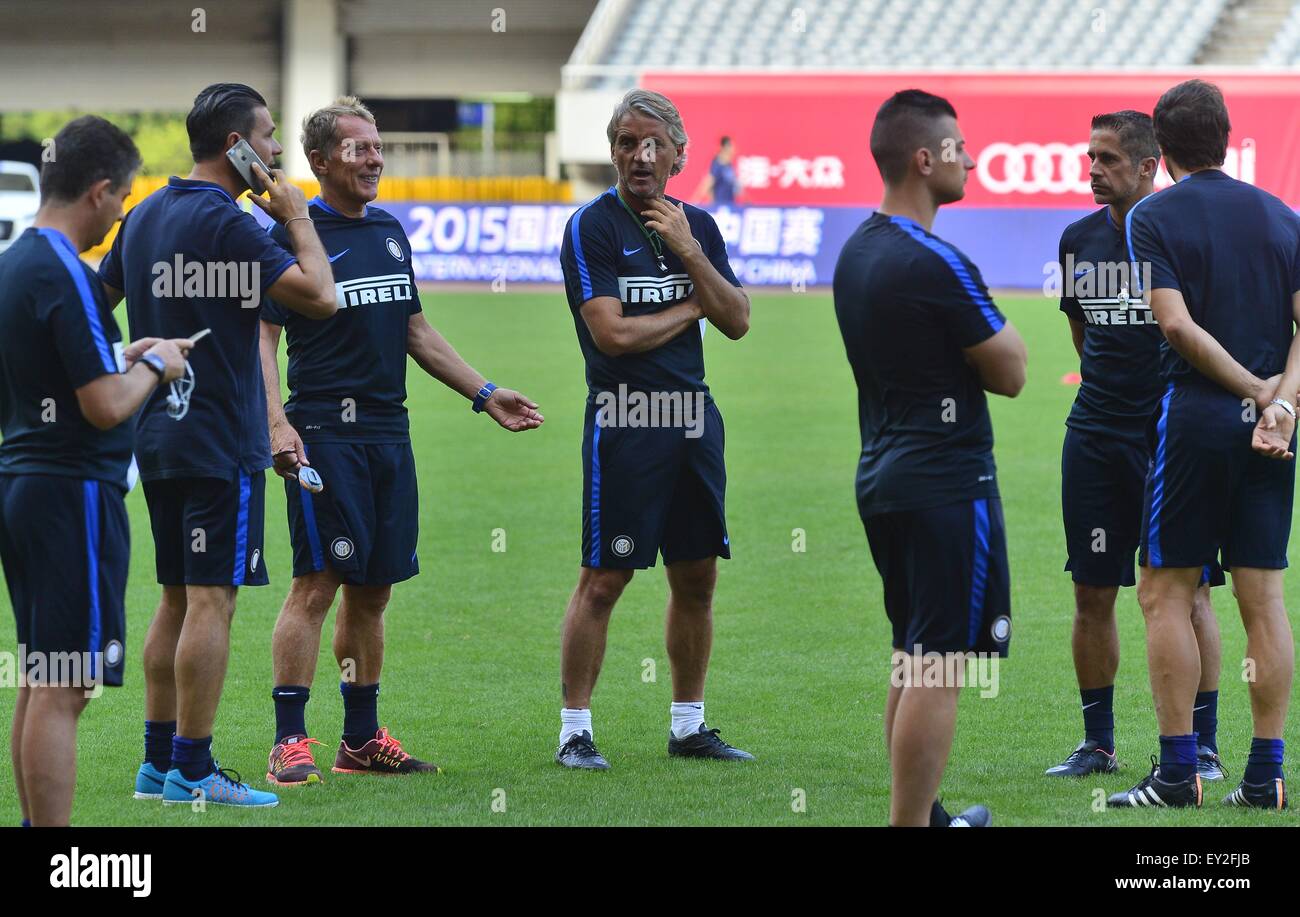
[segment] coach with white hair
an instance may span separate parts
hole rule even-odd
[[[567,767],[601,769],[609,766],[594,745],[590,700],[603,658],[610,614],[636,569],[651,567],[662,553],[670,589],[665,630],[673,684],[669,755],[735,760],[753,757],[725,743],[704,722],[703,697],[712,640],[712,604],[718,557],[731,557],[724,510],[725,480],[723,421],[704,381],[702,317],[734,341],[749,331],[750,302],[729,266],[726,248],[715,221],[707,212],[666,196],[666,184],[686,163],[687,136],[678,110],[661,94],[639,89],[628,92],[615,109],[607,130],[618,183],[574,213],[565,231],[561,256],[567,296],[585,363],[589,394],[585,413],[581,574],[565,616],[562,652],[562,725],[556,761]],[[627,407],[650,404],[653,417]]]

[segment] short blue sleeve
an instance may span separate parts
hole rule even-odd
[[[1126,230],[1130,260],[1135,266],[1135,283],[1141,288],[1143,279],[1150,276],[1150,289],[1182,289],[1176,273],[1176,266],[1155,224],[1150,218],[1146,209],[1136,205],[1130,210],[1126,220]],[[1144,294],[1150,292],[1143,289]]]
[[[295,256],[275,242],[271,235],[248,213],[223,210],[229,217],[222,222],[218,243],[223,260],[232,261],[243,264],[258,264],[260,291],[263,295],[288,268],[298,262]]]
[[[561,266],[571,307],[577,308],[591,299],[604,296],[621,299],[616,267],[616,246],[610,226],[589,203],[573,214],[567,227],[561,253]]]

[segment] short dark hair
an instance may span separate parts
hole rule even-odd
[[[1160,149],[1157,143],[1152,117],[1142,112],[1131,110],[1123,110],[1115,112],[1095,115],[1091,122],[1091,130],[1107,130],[1116,134],[1121,148],[1130,158],[1135,167],[1143,158],[1160,158]]]
[[[908,89],[896,93],[883,103],[877,113],[870,136],[870,151],[886,184],[896,184],[906,177],[908,164],[917,149],[938,144],[936,121],[945,116],[956,118],[956,111],[946,99],[918,89]]]
[[[724,147],[731,144],[732,140],[730,136],[724,134],[720,139],[720,147]]]
[[[268,107],[263,96],[247,85],[235,83],[217,83],[204,88],[197,96],[186,120],[192,158],[196,163],[216,157],[224,152],[226,139],[232,131],[247,136],[253,128],[255,108]]]
[[[1222,93],[1216,85],[1194,78],[1179,84],[1166,91],[1155,106],[1153,121],[1156,136],[1162,153],[1183,168],[1192,170],[1222,166],[1225,159],[1231,125]]]
[[[113,189],[121,188],[141,166],[141,157],[132,139],[112,123],[98,116],[86,115],[69,122],[53,138],[53,157],[44,163],[40,175],[40,188],[42,199],[69,202],[77,200],[94,184],[108,178]]]

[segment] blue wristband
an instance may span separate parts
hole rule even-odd
[[[472,410],[476,413],[482,412],[487,402],[491,395],[497,388],[495,384],[489,381],[480,390],[473,401]]]

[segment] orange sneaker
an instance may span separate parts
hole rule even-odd
[[[351,774],[403,775],[414,773],[437,773],[441,770],[434,764],[422,761],[413,757],[404,750],[398,740],[390,735],[386,727],[381,727],[374,738],[366,743],[359,749],[352,749],[345,742],[341,742],[332,771],[336,773]]]
[[[274,746],[270,754],[266,778],[269,783],[279,786],[301,786],[309,784],[323,783],[322,773],[316,766],[310,749],[310,745],[323,743],[303,735],[287,736]]]

